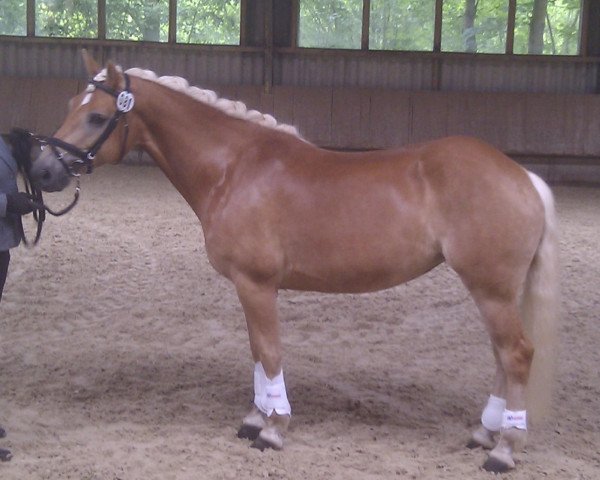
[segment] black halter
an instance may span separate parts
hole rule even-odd
[[[44,146],[48,144],[56,156],[70,176],[78,177],[79,175],[73,166],[85,166],[87,175],[93,172],[93,162],[97,153],[105,142],[116,128],[121,118],[134,107],[134,97],[130,90],[130,79],[127,74],[123,74],[125,81],[125,89],[119,92],[107,86],[101,81],[93,79],[88,84],[95,89],[99,89],[116,98],[116,110],[103,131],[92,145],[88,149],[84,150],[74,145],[52,136],[48,137],[44,136],[33,136]],[[61,149],[78,158],[72,165],[67,165],[64,159],[64,154],[57,149]],[[121,148],[121,158],[124,154],[126,144],[129,130],[127,122],[125,120],[125,136]]]

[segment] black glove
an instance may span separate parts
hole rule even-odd
[[[23,192],[15,192],[6,194],[7,200],[6,208],[7,212],[20,215],[24,215],[32,212],[36,208],[36,204],[32,200],[31,196]]]

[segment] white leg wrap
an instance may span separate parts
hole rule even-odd
[[[494,432],[500,431],[503,425],[503,416],[506,406],[506,400],[490,394],[487,404],[482,413],[481,420],[482,425],[488,430]]]
[[[503,414],[502,427],[504,429],[512,428],[516,428],[520,430],[527,430],[526,411],[527,410],[517,411],[504,410]]]
[[[255,393],[254,402],[257,408],[268,416],[271,416],[274,411],[279,415],[291,415],[291,407],[288,400],[284,381],[283,370],[271,380],[267,377],[261,362],[255,363],[254,378],[254,387]]]

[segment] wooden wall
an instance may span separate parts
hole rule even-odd
[[[600,157],[600,96],[583,94],[541,94],[466,92],[416,92],[370,88],[347,88],[274,86],[271,93],[267,95],[259,86],[225,86],[215,88],[224,97],[242,100],[251,108],[272,114],[280,121],[297,126],[304,137],[316,144],[329,148],[352,149],[386,148],[454,134],[474,135],[488,141],[504,151],[521,156],[545,156]],[[3,112],[0,116],[0,131],[5,132],[14,125],[47,134],[55,130],[65,117],[67,100],[86,86],[84,81],[56,78],[0,77],[0,102]]]

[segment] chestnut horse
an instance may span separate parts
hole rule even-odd
[[[291,413],[282,370],[282,351],[276,303],[278,289],[345,293],[368,292],[392,287],[424,274],[445,261],[454,269],[474,299],[489,333],[497,366],[493,387],[470,445],[491,449],[483,468],[497,472],[515,468],[513,453],[526,435],[526,397],[530,411],[549,397],[557,322],[557,243],[552,194],[546,184],[490,145],[469,137],[451,137],[396,150],[346,153],[323,150],[302,139],[293,127],[279,124],[270,116],[247,110],[243,104],[219,98],[212,92],[191,87],[181,77],[157,77],[152,72],[136,69],[125,72],[110,63],[102,70],[84,51],[84,60],[91,79],[87,89],[71,100],[68,116],[33,165],[32,174],[45,191],[63,190],[79,169],[117,163],[127,151],[139,147],[151,156],[195,212],[201,223],[210,264],[234,284],[245,315],[254,365],[254,406],[243,422],[238,436],[254,440],[253,447],[281,449]]]

